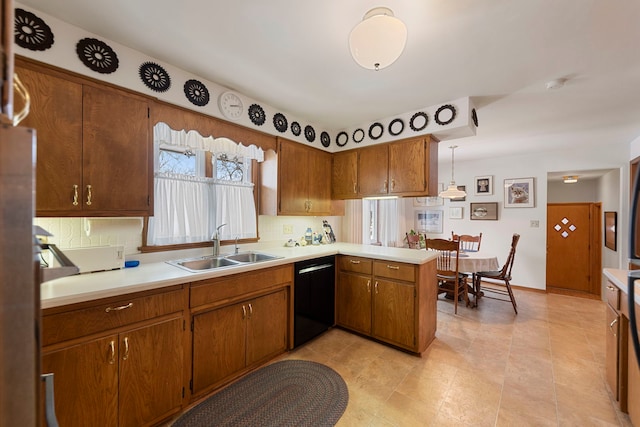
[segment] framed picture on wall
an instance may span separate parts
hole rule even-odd
[[[498,202],[491,202],[489,203],[470,203],[470,220],[498,220]]]
[[[535,197],[534,178],[517,178],[513,179],[504,179],[504,207],[507,208],[519,207],[524,208],[530,208],[535,207]]]
[[[463,208],[461,207],[450,207],[449,210],[449,218],[452,219],[462,219],[463,217]]]
[[[415,230],[422,231],[428,233],[443,233],[443,210],[416,210],[415,213]]]
[[[617,252],[617,230],[616,232],[617,224],[617,212],[610,211],[604,213],[605,244],[605,247]]]
[[[475,195],[493,195],[493,176],[479,176],[474,178],[475,185],[474,190],[475,188]]]

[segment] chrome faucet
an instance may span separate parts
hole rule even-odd
[[[236,236],[235,243],[235,254],[238,254],[239,253],[238,242],[239,236]]]
[[[226,225],[227,224],[222,224],[216,228],[216,230],[212,236],[211,240],[213,241],[213,256],[217,256],[219,255],[220,247],[220,235],[219,231],[222,227]]]

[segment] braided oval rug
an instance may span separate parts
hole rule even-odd
[[[269,365],[249,374],[202,402],[185,413],[173,423],[171,427],[240,426],[334,426],[346,409],[349,396],[346,384],[340,375],[332,369],[322,364],[310,361],[296,360],[285,360]]]

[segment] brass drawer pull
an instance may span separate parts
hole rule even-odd
[[[131,302],[127,304],[122,306],[114,307],[107,307],[105,310],[106,313],[113,311],[119,311],[130,308],[133,306],[133,303]]]
[[[607,285],[606,288],[611,291],[615,291],[617,289],[612,285]]]
[[[387,265],[387,268],[394,270],[399,270],[400,268],[399,266],[395,266]]]
[[[350,260],[350,263],[353,264],[359,264],[362,262],[359,260]]]

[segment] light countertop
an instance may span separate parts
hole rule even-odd
[[[629,270],[616,269],[608,268],[603,269],[603,274],[615,285],[624,293],[628,294],[628,276]],[[635,296],[635,300],[636,304],[640,304],[640,279],[635,280],[635,286],[634,290]],[[640,274],[640,271],[637,272]]]
[[[437,256],[424,250],[341,243],[336,244],[290,248],[269,246],[265,247],[258,246],[250,249],[283,257],[278,259],[243,265],[214,269],[196,273],[190,272],[162,261],[142,263],[137,267],[94,273],[69,276],[46,282],[41,285],[41,305],[43,309],[159,288],[261,269],[324,256],[340,254],[415,264],[424,264]],[[178,256],[174,259],[182,258]]]

